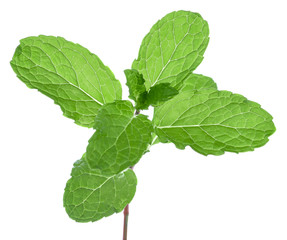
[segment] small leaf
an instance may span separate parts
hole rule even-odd
[[[158,106],[164,102],[169,100],[179,93],[178,92],[175,88],[174,88],[170,86],[170,83],[160,83],[150,88],[150,89],[147,96],[147,101],[148,105],[157,106]]]
[[[153,121],[156,133],[162,142],[171,141],[179,148],[184,149],[186,145],[191,147],[196,151],[204,155],[212,154],[215,155],[222,155],[225,151],[232,152],[240,152],[251,151],[255,148],[260,147],[267,143],[268,137],[274,133],[275,127],[272,121],[272,116],[261,108],[259,104],[248,100],[243,96],[226,91],[217,91],[213,89],[198,91],[184,91],[180,93],[174,98],[155,109]]]
[[[66,185],[63,201],[64,201],[64,206],[69,217],[78,222],[93,222],[103,218],[122,211],[126,205],[130,203],[135,193],[137,181],[135,174],[131,169],[127,169],[119,173],[108,176],[102,174],[97,170],[92,170],[84,159],[82,159],[74,163],[74,167],[72,170],[71,176]]]
[[[145,81],[142,75],[137,70],[133,69],[128,69],[124,71],[124,72],[126,76],[127,82],[126,86],[127,85],[129,89],[129,98],[135,101],[135,108],[138,109],[136,110],[147,109],[149,105],[147,103],[147,92],[144,83],[146,82]]]
[[[148,93],[147,91],[143,93],[139,96],[139,97],[136,103],[136,104],[135,108],[139,111],[140,110],[148,109],[148,108],[150,105],[147,100],[148,100]]]
[[[64,115],[69,118],[74,119],[76,124],[87,127],[92,127],[98,110],[104,103],[112,102],[117,99],[121,99],[121,87],[120,83],[115,77],[109,68],[103,64],[99,58],[80,45],[68,41],[61,37],[45,36],[42,35],[37,37],[29,37],[21,40],[19,45],[16,50],[12,60],[11,65],[18,78],[26,84],[30,88],[38,89],[43,94],[53,99],[56,104],[60,105]]]
[[[145,86],[144,83],[145,81],[142,75],[137,70],[133,69],[126,69],[124,72],[126,76],[127,81],[126,85],[128,86],[129,90],[129,98],[135,101],[137,101],[137,100],[142,93],[146,92]]]
[[[203,55],[207,47],[209,39],[209,31],[207,22],[197,13],[193,13],[188,11],[178,11],[169,13],[155,24],[144,38],[141,44],[138,57],[132,64],[132,68],[137,70],[144,76],[146,88],[148,90],[157,83],[167,82],[172,83],[178,74],[187,70],[194,71],[203,59]]]
[[[117,101],[113,103],[105,104],[99,111],[95,121],[95,125],[96,131],[89,141],[86,154],[88,162],[92,168],[100,169],[103,174],[112,174],[117,173],[137,163],[146,150],[151,141],[151,134],[153,130],[151,122],[145,115],[140,114],[136,116],[134,114],[135,110],[130,101]]]

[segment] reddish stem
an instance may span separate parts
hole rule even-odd
[[[129,206],[128,204],[125,208],[123,214],[124,212],[124,219],[123,234],[123,240],[127,240],[127,234],[128,222],[129,210]]]
[[[129,209],[129,203],[124,209],[123,213],[124,215],[124,219],[123,234],[123,240],[127,240],[127,233],[128,225]],[[134,166],[132,166],[129,168],[133,170]]]

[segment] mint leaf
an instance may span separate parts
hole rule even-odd
[[[127,169],[119,173],[108,176],[101,174],[99,171],[90,169],[88,163],[83,159],[76,161],[75,163],[71,175],[72,176],[68,181],[66,185],[63,201],[64,201],[64,206],[69,217],[78,222],[83,222],[96,221],[100,219],[122,211],[127,204],[131,201],[135,193],[137,181],[135,174],[131,169]]]
[[[135,101],[136,104],[135,107],[137,110],[148,109],[149,105],[156,106],[170,99],[177,94],[178,94],[178,91],[169,84],[171,83],[161,83],[154,86],[150,88],[148,92],[146,91],[145,84],[144,86],[145,81],[142,74],[140,74],[137,70],[133,69],[128,69],[124,71],[127,79],[127,85],[129,88],[129,94],[130,92],[129,98]]]
[[[134,114],[135,110],[130,101],[115,101],[117,102],[105,104],[99,111],[95,121],[95,126],[96,131],[89,141],[86,154],[88,162],[92,168],[100,169],[103,174],[112,174],[117,173],[137,163],[146,150],[151,141],[152,125],[150,120],[148,120],[147,116],[140,114],[136,116]]]
[[[152,141],[150,145],[152,146],[153,145],[160,143],[160,141],[157,135],[153,132],[152,135]]]
[[[98,110],[104,103],[112,102],[117,99],[121,99],[121,87],[120,82],[116,80],[110,69],[103,64],[99,58],[80,45],[68,41],[61,37],[45,36],[41,36],[35,37],[29,37],[21,40],[19,45],[16,50],[12,60],[11,65],[18,78],[24,82],[28,87],[38,89],[40,92],[53,99],[56,104],[60,105],[63,113],[66,117],[74,119],[76,124],[87,127],[92,127]]]
[[[186,70],[190,70],[193,71],[201,62],[209,40],[209,32],[208,25],[198,13],[194,13],[187,11],[170,12],[155,24],[143,40],[139,51],[138,58],[133,63],[131,68],[136,69],[144,76],[146,88],[148,90],[157,83],[168,82],[172,83],[178,74]]]
[[[212,154],[215,155],[222,155],[225,151],[232,152],[239,152],[252,151],[254,148],[263,146],[268,141],[268,137],[275,132],[275,127],[272,121],[272,116],[261,108],[259,104],[248,100],[243,96],[226,91],[217,91],[213,89],[198,91],[185,91],[180,93],[174,98],[155,109],[153,121],[156,133],[162,142],[169,141],[173,142],[178,148],[183,149],[187,146],[191,147],[196,151],[204,155]]]
[[[126,69],[124,72],[126,76],[127,81],[126,85],[128,86],[129,90],[129,98],[135,101],[135,107],[137,110],[146,109],[147,109],[149,105],[147,103],[147,92],[145,86],[145,81],[142,74],[140,74],[137,70],[133,69]]]
[[[166,101],[167,101],[173,97],[178,94],[178,91],[174,88],[170,86],[170,83],[160,83],[150,88],[150,89],[147,96],[147,105],[157,106],[161,104]]]
[[[194,74],[191,72],[189,70],[178,75],[175,82],[172,84],[176,86],[173,87],[180,90],[179,91],[196,90],[211,89],[209,88],[217,89],[217,85],[213,80],[212,78],[202,75],[198,74]]]
[[[137,101],[137,100],[142,93],[146,92],[146,89],[144,83],[145,81],[142,75],[137,70],[133,69],[125,69],[124,72],[126,76],[127,81],[126,85],[128,86],[129,90],[129,98],[135,101]]]

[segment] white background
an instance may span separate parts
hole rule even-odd
[[[125,100],[127,95],[123,70],[130,67],[133,60],[137,55],[141,40],[155,22],[169,12],[182,9],[198,12],[210,23],[210,42],[203,62],[195,72],[212,77],[218,84],[219,88],[242,94],[251,100],[258,102],[273,115],[277,130],[267,145],[252,152],[239,154],[228,153],[219,157],[204,157],[188,148],[184,151],[177,149],[171,144],[153,146],[149,154],[145,155],[135,169],[138,179],[137,193],[130,207],[129,240],[163,239],[222,240],[287,240],[287,159],[286,155],[287,121],[286,105],[287,19],[285,1],[274,0],[266,1],[245,0],[237,1],[193,0],[183,1],[134,1],[14,1],[1,1],[0,12],[1,33],[0,56],[1,81],[0,106],[1,165],[0,172],[0,240],[92,239],[111,240],[122,238],[122,214],[117,214],[94,223],[79,224],[68,218],[62,205],[62,194],[73,164],[85,151],[87,142],[93,131],[76,125],[70,119],[63,117],[60,108],[49,99],[36,91],[29,89],[16,77],[9,64],[20,38],[41,34],[62,36],[71,41],[81,44],[99,56],[105,64],[109,66],[123,85]]]

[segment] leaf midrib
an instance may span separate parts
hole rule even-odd
[[[197,15],[196,17],[190,25],[188,30],[187,31],[187,32],[179,42],[180,43],[176,44],[175,48],[166,64],[163,67],[155,81],[151,86],[152,88],[159,80],[159,79],[161,76],[163,72],[171,61],[171,60],[175,53],[178,47],[189,33],[190,29],[192,25],[198,17]],[[159,30],[160,32],[160,29]]]
[[[104,104],[97,100],[88,93],[78,86],[72,83],[59,74],[58,73],[55,69],[55,72],[52,71],[35,63],[33,60],[25,55],[28,59],[34,63],[36,65],[33,67],[38,67],[43,69],[49,72],[50,73],[55,74],[66,82],[66,84],[68,84],[74,87],[82,92],[90,98],[97,103],[102,106]],[[24,67],[19,65],[14,62],[10,62],[13,64],[17,67],[19,67],[24,68],[28,70],[28,68]],[[61,85],[56,83],[51,83],[51,84],[56,85]],[[17,73],[18,77],[22,77],[22,75],[18,75]],[[29,80],[25,77],[30,83],[31,81]],[[45,83],[41,83],[44,85],[45,85]]]
[[[235,127],[229,126],[222,124],[203,124],[201,125],[184,125],[168,126],[157,126],[156,128],[160,129],[177,128],[186,128],[197,127],[202,128],[200,127],[215,126],[220,126],[233,129],[252,129],[258,131],[263,131],[259,129],[253,129],[257,126],[251,127]]]

